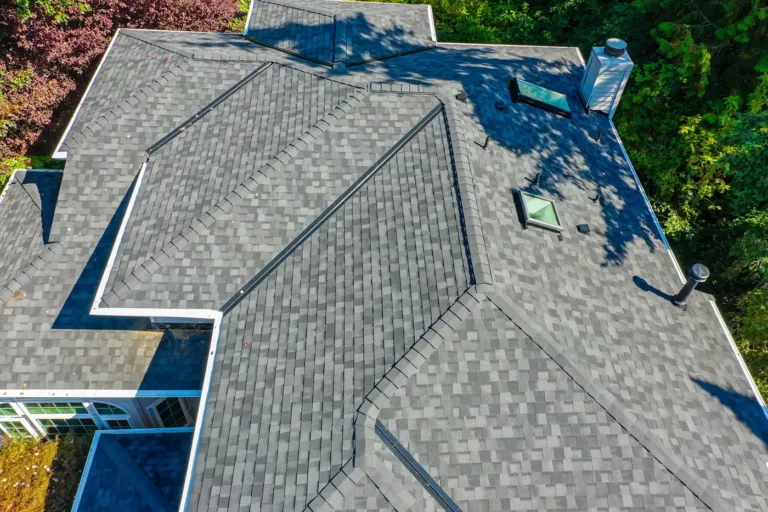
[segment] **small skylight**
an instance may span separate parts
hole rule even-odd
[[[551,112],[570,118],[572,115],[565,95],[514,77],[510,82],[509,89],[513,101],[526,103]]]
[[[522,209],[524,223],[527,225],[532,225],[559,232],[563,230],[554,201],[522,191],[517,191]]]

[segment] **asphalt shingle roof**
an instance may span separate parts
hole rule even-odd
[[[254,0],[245,33],[248,38],[315,61],[328,64],[341,63],[353,65],[434,47],[429,9],[427,5],[382,4],[362,2],[321,1],[307,2],[283,0]]]
[[[61,172],[37,171],[16,171],[0,197],[0,218],[5,219],[0,226],[0,253],[3,257],[0,269],[0,301],[5,301],[16,292],[18,287],[33,274],[42,263],[42,258],[49,256],[48,251],[56,252],[59,248],[48,240],[54,211],[61,181]]]
[[[83,511],[112,510],[130,510],[173,511],[178,509],[183,487],[186,463],[192,439],[192,432],[147,433],[134,433],[127,431],[102,433],[94,440],[96,446],[92,447],[91,462],[85,479],[81,484],[81,496],[77,510]]]
[[[208,335],[197,333],[190,353],[153,362],[162,334],[144,330],[146,321],[91,317],[88,311],[134,186],[140,186],[101,307],[217,308],[223,315],[208,393],[198,423],[201,443],[193,448],[189,507],[194,510],[260,510],[439,509],[439,497],[380,440],[375,422],[385,424],[443,491],[463,509],[572,509],[753,511],[768,509],[768,435],[766,419],[708,297],[698,291],[684,311],[668,303],[681,282],[663,238],[608,119],[584,113],[576,92],[584,66],[576,49],[441,44],[413,53],[353,66],[325,66],[282,51],[332,52],[314,20],[296,15],[297,4],[256,2],[250,25],[280,36],[267,47],[237,35],[122,30],[113,48],[141,48],[134,91],[115,95],[66,137],[68,157],[51,234],[63,249],[24,284],[22,298],[9,299],[0,310],[7,350],[0,355],[10,389],[31,381],[41,387],[139,386],[147,368],[153,385],[200,386]],[[564,229],[561,235],[520,225],[513,191],[526,190],[556,200]],[[513,76],[565,93],[574,115],[571,120],[510,100],[507,84]],[[414,28],[398,18],[400,6],[367,4],[358,34],[379,34],[371,13],[402,29]],[[382,44],[406,48],[414,40],[396,31],[351,51],[375,55]],[[302,9],[344,17],[359,4],[304,2]],[[245,85],[191,125],[187,120],[258,69]],[[174,53],[174,65],[160,71],[142,44]],[[168,374],[174,363],[195,366],[189,378]],[[146,151],[180,126],[185,128],[158,151]],[[121,52],[107,56],[102,71],[121,64]],[[109,82],[96,80],[91,90],[98,100]],[[137,173],[148,157],[145,183],[135,185]],[[575,229],[585,222],[592,228],[586,236]],[[167,347],[175,347],[175,335],[166,332]]]

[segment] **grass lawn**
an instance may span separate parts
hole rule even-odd
[[[0,450],[0,512],[55,512],[71,510],[73,502],[92,440],[92,436],[66,436],[52,440],[42,441],[31,439],[4,438]]]

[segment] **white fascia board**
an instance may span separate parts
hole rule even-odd
[[[436,43],[438,42],[436,33],[436,29],[432,7],[429,3],[427,6],[428,10],[428,16],[430,27],[431,36],[432,40]]]
[[[24,169],[15,169],[17,170],[12,171],[8,180],[4,188],[0,194],[0,203],[1,203],[10,187],[10,186],[15,178],[16,177],[16,173],[20,171],[24,171]]]
[[[253,11],[254,3],[257,0],[251,0],[249,6],[248,14],[245,23],[243,35],[246,36],[248,35],[248,28],[251,17]]]
[[[91,308],[91,314],[100,315],[97,311],[107,284],[109,275],[115,262],[116,256],[126,229],[131,213],[136,201],[143,179],[147,165],[147,159],[142,164],[128,204],[121,221],[120,227],[111,251],[96,293]],[[122,315],[113,315],[117,317]]]
[[[74,512],[78,512],[81,500],[91,467],[93,463],[99,440],[102,434],[108,431],[97,430],[92,441],[85,466],[83,471],[81,474],[79,485],[71,511]]]
[[[653,209],[651,205],[648,197],[630,160],[622,141],[612,120],[609,120],[613,132],[618,142],[626,162],[631,171],[659,233],[674,267],[680,279],[681,283],[685,283],[686,279]],[[754,395],[754,397],[760,406],[767,421],[768,419],[768,409],[744,360],[714,300],[708,299],[715,315],[725,336]]]
[[[165,319],[206,320],[212,321],[220,314],[217,310],[197,309],[144,308],[100,308],[99,306],[107,285],[108,280],[116,259],[117,254],[138,196],[148,164],[146,159],[141,167],[118,232],[96,292],[89,314],[96,316],[142,317],[161,317]]]
[[[130,399],[137,398],[166,398],[170,397],[187,398],[201,398],[201,390],[129,390],[69,389],[15,389],[13,390],[4,390],[0,391],[0,397],[5,398],[28,399],[41,399],[56,398],[79,399],[85,400],[92,399],[99,399],[122,398]]]
[[[101,60],[84,93],[62,136],[59,141],[51,158],[58,159],[66,159],[68,153],[60,151],[61,147],[73,124],[92,86],[111,50],[120,33],[121,28],[118,28]]]
[[[201,399],[199,404],[192,443],[185,478],[182,495],[179,507],[179,512],[185,512],[189,502],[191,489],[195,471],[196,457],[199,447],[202,430],[206,411],[207,399],[209,393],[220,331],[222,319],[222,315],[220,312],[218,317],[214,323],[205,374],[201,394]]]

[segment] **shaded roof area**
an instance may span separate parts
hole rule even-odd
[[[435,47],[430,7],[426,5],[412,5],[357,2],[323,1],[256,0],[252,2],[245,34],[250,39],[317,62],[326,64],[343,63],[347,65],[353,65]]]
[[[86,469],[81,479],[76,506],[73,510],[90,511],[106,510],[115,511],[129,511],[150,510],[156,512],[178,510],[183,486],[186,467],[193,435],[190,429],[180,432],[100,432],[94,439]]]
[[[386,161],[370,168],[375,172],[360,188],[350,187],[352,195],[273,271],[236,305],[223,319],[192,488],[190,510],[206,510],[244,502],[276,510],[302,510],[353,456],[353,421],[358,407],[375,383],[470,286],[470,271],[461,224],[460,198],[455,194],[450,144],[443,115],[426,117],[426,125],[416,124],[435,107],[434,96],[417,96],[424,104],[421,110],[407,100],[399,104],[384,95],[376,101],[362,103],[349,112],[347,133],[367,133],[366,124],[377,113],[381,129],[373,134],[382,142],[370,159],[382,155],[401,138],[402,146]],[[366,147],[350,141],[349,148]],[[387,125],[386,119],[402,121]]]
[[[379,418],[462,510],[484,511],[597,510],[635,511],[640,510],[699,511],[710,510],[539,347],[492,303],[487,301],[421,365],[418,373],[382,410]],[[410,510],[443,510],[429,499]],[[383,456],[388,456],[386,447],[381,449]]]
[[[0,196],[0,240],[0,303],[7,301],[17,292],[44,263],[44,259],[53,255],[59,248],[49,243],[50,230],[62,176],[61,172],[49,171],[19,170],[14,173]]]

